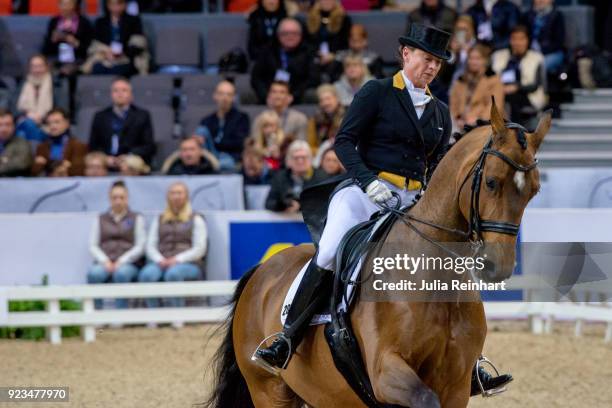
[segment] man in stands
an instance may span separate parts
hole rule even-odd
[[[97,112],[92,123],[89,144],[90,151],[103,151],[107,156],[107,166],[111,169],[118,169],[121,155],[134,154],[139,156],[149,165],[156,150],[153,134],[153,128],[149,112],[134,105],[133,100],[132,88],[128,80],[124,78],[116,78],[111,85],[111,92],[112,106]]]
[[[14,119],[11,113],[0,108],[0,177],[9,177],[24,176],[28,175],[32,164],[32,157],[30,145],[26,140],[15,135],[15,126]]]
[[[267,98],[267,104],[268,108],[275,111],[281,119],[281,127],[285,136],[294,139],[306,140],[307,136],[308,118],[302,112],[289,107],[293,101],[293,97],[289,91],[289,85],[285,82],[275,81],[270,86]],[[254,121],[256,124],[260,119],[260,115]],[[255,124],[252,128],[258,128]]]
[[[196,131],[196,135],[204,139],[204,145],[207,150],[213,153],[220,163],[222,170],[235,170],[236,164],[240,161],[240,157],[244,144],[244,140],[248,137],[250,124],[248,115],[238,110],[234,105],[234,101],[236,93],[235,86],[230,81],[223,80],[217,86],[213,95],[214,102],[217,106],[217,110],[203,119]]]
[[[219,162],[212,153],[202,148],[197,138],[192,137],[183,140],[180,145],[180,149],[167,158],[162,167],[161,173],[169,175],[192,175],[215,174],[219,169]]]

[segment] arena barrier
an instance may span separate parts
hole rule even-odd
[[[61,344],[61,326],[80,326],[82,338],[86,342],[94,342],[96,337],[96,327],[103,325],[111,325],[165,323],[182,324],[187,323],[219,323],[224,321],[229,310],[226,306],[164,308],[143,308],[94,310],[94,299],[99,298],[208,297],[227,299],[233,294],[237,281],[210,281],[204,282],[95,285],[41,286],[0,287],[0,327],[47,327],[47,336],[52,344]],[[531,332],[535,334],[551,334],[555,320],[575,321],[574,336],[581,336],[584,322],[603,322],[607,323],[604,341],[609,343],[612,339],[612,309],[601,304],[538,302],[485,302],[485,312],[489,320],[518,319],[529,319]],[[47,302],[47,310],[43,312],[8,312],[8,302],[17,300],[42,300]],[[517,276],[509,284],[508,289],[529,288],[538,288],[537,283],[529,276]],[[82,311],[60,311],[60,301],[64,299],[78,300],[82,303]],[[599,283],[584,284],[580,290],[589,293],[594,292],[612,294],[612,288],[602,288]]]

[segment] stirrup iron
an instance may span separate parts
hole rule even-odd
[[[495,396],[507,391],[506,385],[496,388],[488,390],[485,390],[479,375],[479,369],[481,364],[485,364],[492,368],[495,372],[496,377],[500,375],[498,370],[495,366],[488,358],[484,356],[480,356],[477,360],[475,370],[476,368],[476,376],[477,382],[481,392],[481,396],[484,398],[487,398]]]
[[[292,354],[292,344],[291,339],[285,336],[283,332],[278,332],[270,335],[263,339],[259,344],[251,356],[251,361],[261,368],[265,370],[269,373],[275,376],[280,376],[280,370],[286,368],[291,358]],[[257,353],[261,348],[266,346],[268,340],[273,338],[277,338],[286,342],[289,348],[289,352],[287,358],[283,364],[281,368],[276,367],[272,365],[263,359],[258,356]]]

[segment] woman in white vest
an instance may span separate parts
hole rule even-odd
[[[544,108],[549,100],[545,91],[546,83],[546,73],[544,63],[544,56],[539,52],[529,49],[530,42],[528,29],[524,26],[519,25],[513,28],[510,37],[510,48],[497,51],[492,55],[492,67],[496,74],[500,75],[503,84],[507,102],[510,106],[510,119],[514,122],[529,126],[529,122],[535,119],[540,111]]]
[[[189,192],[187,187],[184,183],[176,182],[169,187],[167,195],[167,206],[163,213],[152,221],[146,247],[146,252],[148,263],[140,272],[139,281],[144,282],[196,280],[202,275],[201,264],[207,248],[207,228],[203,217],[192,210],[189,200]],[[169,304],[174,307],[181,307],[184,303],[184,299],[170,299]],[[152,307],[159,307],[159,299],[147,299],[147,306]]]

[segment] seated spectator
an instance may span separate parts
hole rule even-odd
[[[12,177],[29,175],[32,159],[31,149],[28,141],[15,135],[15,128],[14,119],[11,113],[5,110],[0,110],[0,177]]]
[[[273,46],[276,41],[277,35],[277,29],[280,21],[287,17],[287,13],[284,0],[258,0],[256,9],[250,13],[247,21],[249,26],[248,39],[248,51],[249,57],[252,61],[256,61],[265,48]]]
[[[153,128],[149,112],[134,105],[131,85],[128,80],[119,77],[111,84],[111,92],[112,106],[97,112],[94,117],[91,128],[89,143],[90,150],[104,152],[107,156],[107,167],[114,170],[119,169],[119,157],[130,153],[140,156],[146,163],[150,163],[155,152],[156,148],[153,136]]]
[[[281,127],[285,136],[294,139],[299,139],[306,140],[308,121],[306,115],[296,109],[290,108],[293,98],[289,91],[289,85],[285,82],[273,82],[270,87],[267,99],[267,105],[270,110],[274,110],[278,115],[280,119]],[[256,122],[259,118],[259,115],[254,121],[253,127],[257,126]]]
[[[444,0],[422,0],[420,6],[409,13],[408,18],[408,26],[407,33],[409,30],[409,25],[412,23],[418,23],[427,26],[432,26],[450,33],[452,32],[457,16],[457,12],[452,8],[445,4]]]
[[[130,15],[126,13],[127,5],[125,0],[107,0],[106,5],[106,14],[96,20],[94,28],[94,39],[88,51],[89,57],[81,70],[87,74],[102,74],[119,75],[128,77],[136,73],[147,74],[149,70],[149,57],[146,39],[143,33],[142,24],[140,17]]]
[[[278,42],[274,45],[263,50],[253,67],[251,75],[251,85],[260,103],[264,103],[271,85],[275,81],[289,83],[291,93],[296,103],[300,103],[307,89],[316,85],[319,77],[313,56],[302,37],[302,26],[298,21],[292,18],[285,18],[279,25],[277,33]]]
[[[138,273],[138,266],[145,252],[146,235],[144,218],[141,214],[133,212],[129,207],[128,191],[123,181],[117,181],[112,184],[109,194],[110,204],[110,210],[100,215],[92,225],[89,248],[94,262],[87,275],[87,281],[91,284],[98,284],[110,282],[115,283],[128,283],[133,281]],[[129,305],[126,298],[115,300],[116,308],[125,308]],[[101,300],[95,300],[96,308],[101,309],[102,304]]]
[[[558,71],[564,62],[565,24],[563,15],[554,7],[554,0],[535,0],[533,4],[532,9],[527,12],[524,17],[525,22],[529,29],[532,49],[540,52],[544,55],[545,61],[545,65],[547,72],[553,73]]]
[[[278,212],[295,213],[300,211],[299,197],[303,189],[319,182],[328,177],[323,170],[313,168],[312,163],[312,154],[308,143],[302,140],[296,140],[289,145],[286,158],[286,168],[277,172],[272,178],[270,191],[265,204],[266,209]]]
[[[148,175],[151,171],[150,167],[147,165],[141,157],[133,154],[128,154],[123,156],[122,156],[119,162],[119,171],[121,175],[126,176],[143,176]]]
[[[474,125],[479,120],[489,121],[492,102],[491,96],[495,96],[495,101],[499,112],[504,112],[504,89],[500,77],[489,68],[489,48],[481,44],[477,44],[468,53],[467,69],[454,83],[450,92],[450,112],[456,131],[461,131],[465,125]]]
[[[308,39],[312,48],[317,51],[317,62],[319,66],[321,75],[320,80],[324,83],[334,82],[337,78],[335,71],[335,55],[338,51],[348,49],[348,41],[351,25],[351,20],[338,0],[317,0],[308,13],[306,23],[308,34]]]
[[[342,164],[339,160],[332,146],[324,151],[322,155],[320,168],[329,176],[334,176],[339,175],[345,172],[345,170]]]
[[[529,39],[527,27],[519,25],[512,30],[510,41],[510,48],[496,51],[492,57],[492,69],[499,75],[504,86],[505,98],[510,107],[510,116],[511,120],[529,127],[538,114],[545,107],[548,98],[545,91],[546,77],[544,65],[544,57],[541,53],[529,49]]]
[[[178,181],[169,187],[167,195],[167,206],[162,215],[154,219],[150,227],[146,248],[148,264],[139,272],[139,282],[175,281],[196,280],[202,275],[202,262],[206,253],[207,243],[207,228],[203,217],[192,210],[187,185]],[[184,306],[184,299],[170,299],[170,306],[179,307]],[[158,307],[159,303],[158,299],[147,299],[147,307]]]
[[[321,144],[327,140],[334,139],[342,121],[345,113],[345,108],[340,104],[336,88],[332,85],[324,84],[317,89],[317,94],[319,102],[319,107],[314,116],[309,120],[308,129],[308,142],[311,147],[313,152],[317,152]]]
[[[41,128],[42,122],[47,114],[54,106],[54,97],[53,80],[47,60],[43,55],[38,54],[31,57],[29,61],[29,71],[26,79],[21,89],[17,103],[17,110],[20,117],[18,121],[17,132],[18,135],[24,137],[28,140],[39,141],[46,139],[46,135]]]
[[[69,115],[63,109],[55,108],[48,113],[46,119],[46,127],[49,138],[45,141],[37,145],[34,161],[31,172],[33,176],[60,176],[65,168],[68,176],[83,176],[85,171],[85,159],[87,152],[87,146],[71,135]]]
[[[219,162],[213,154],[202,148],[197,138],[192,137],[184,139],[181,143],[179,151],[174,153],[167,158],[164,163],[161,170],[162,174],[171,175],[197,175],[214,174],[218,172],[220,167]]]
[[[108,170],[106,165],[107,159],[106,154],[99,152],[89,152],[85,157],[85,176],[90,177],[103,177],[108,175]]]
[[[276,170],[280,168],[283,164],[284,152],[287,146],[293,139],[287,138],[282,130],[278,114],[274,111],[270,110],[266,110],[260,114],[255,122],[251,135],[245,144],[247,147],[256,148],[263,153],[267,164],[271,169]]]
[[[510,32],[520,22],[520,10],[511,0],[477,0],[475,4],[466,11],[472,18],[474,23],[474,27],[478,40],[488,43],[496,50],[508,47]]]
[[[242,156],[242,172],[244,185],[269,185],[273,174],[265,159],[265,154],[260,150],[255,147],[250,147],[245,149],[244,150]]]
[[[368,67],[369,71],[375,78],[383,78],[383,60],[377,53],[369,49],[368,48],[368,35],[365,27],[361,24],[354,24],[351,28],[349,38],[349,50],[342,50],[336,53],[336,64],[341,72],[343,68],[343,62],[346,57],[350,55],[360,57]]]
[[[54,17],[49,21],[43,47],[43,54],[47,56],[54,64],[60,74],[67,76],[75,75],[78,68],[85,60],[87,56],[87,51],[93,38],[93,31],[89,20],[80,14],[79,2],[76,0],[58,0],[60,14]]]
[[[196,135],[202,138],[205,149],[211,152],[218,159],[221,171],[234,171],[237,167],[245,141],[249,134],[250,121],[247,114],[238,110],[234,105],[236,93],[235,86],[231,82],[223,80],[216,87],[213,97],[214,101],[217,106],[217,111],[202,119],[200,125],[196,131]]]
[[[369,73],[367,66],[361,58],[353,56],[348,56],[344,61],[344,72],[338,81],[334,83],[340,103],[344,106],[349,106],[351,103],[355,95],[365,83],[374,78]]]
[[[449,46],[451,54],[451,58],[447,63],[443,65],[439,74],[438,78],[445,88],[449,89],[451,85],[459,76],[463,74],[467,61],[468,52],[476,43],[476,39],[474,31],[473,22],[472,18],[468,15],[462,15],[457,18]]]

